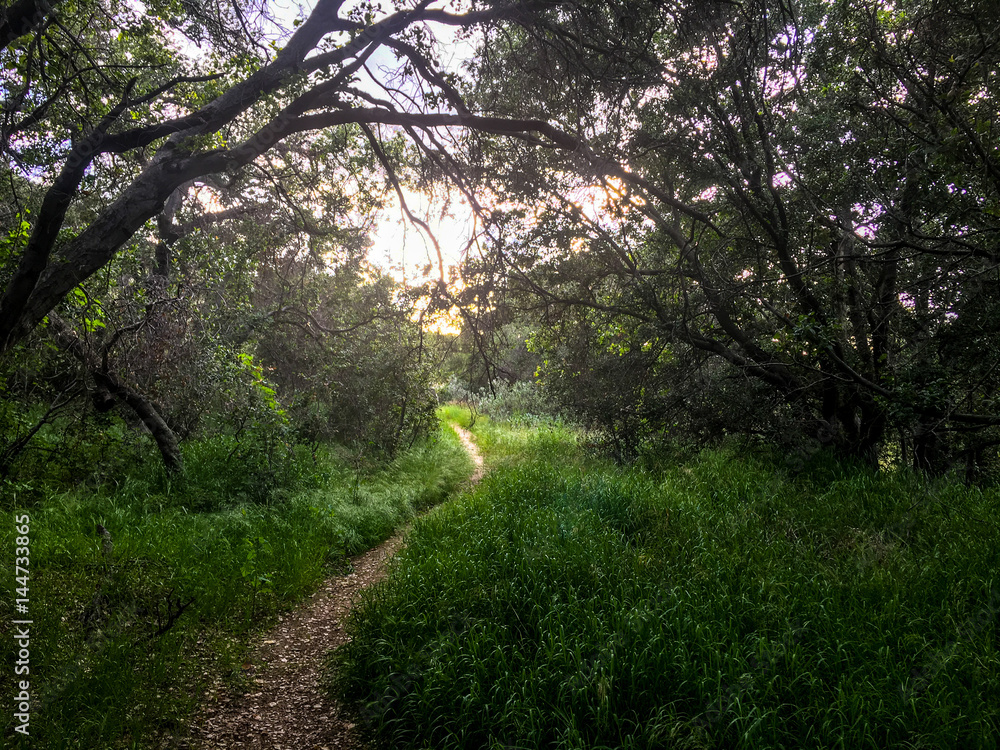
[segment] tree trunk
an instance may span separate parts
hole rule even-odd
[[[106,409],[109,402],[109,396],[127,405],[139,418],[148,430],[159,448],[166,468],[171,474],[183,470],[182,454],[180,450],[178,438],[150,401],[137,392],[129,388],[99,366],[96,357],[65,321],[53,311],[49,316],[50,326],[55,336],[57,343],[76,357],[88,370],[95,385],[95,403],[100,402]]]
[[[931,475],[936,475],[942,473],[941,453],[937,435],[931,426],[921,423],[913,430],[913,446],[914,468]]]
[[[157,444],[167,470],[172,473],[179,472],[184,468],[178,438],[152,404],[144,396],[122,384],[113,376],[94,370],[93,375],[96,381],[129,407],[140,419]]]

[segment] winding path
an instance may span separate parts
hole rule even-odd
[[[190,741],[172,747],[210,749],[275,750],[360,750],[363,746],[353,723],[339,705],[329,697],[320,682],[325,653],[348,640],[342,625],[360,591],[385,577],[385,562],[403,545],[404,530],[372,549],[351,559],[353,573],[327,579],[310,600],[282,617],[279,622],[258,644],[249,663],[255,689],[243,695],[231,695],[219,681],[209,689],[191,729]],[[477,467],[469,481],[473,485],[484,475],[483,460],[469,432],[455,424],[451,424]]]

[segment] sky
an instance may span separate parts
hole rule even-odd
[[[424,231],[410,222],[403,214],[395,195],[389,195],[389,203],[371,238],[370,260],[400,281],[415,284],[440,277],[440,271],[435,247]],[[444,275],[448,279],[450,269],[460,263],[462,254],[476,229],[471,207],[458,195],[451,196],[446,209],[444,200],[432,201],[425,195],[404,189],[404,194],[409,209],[427,224],[437,240],[445,266]],[[432,23],[430,28],[441,44],[443,67],[456,73],[472,52],[471,46],[458,40],[455,29]],[[316,3],[290,0],[275,0],[271,5],[272,13],[281,20],[286,29],[292,29],[294,18],[307,16]],[[399,65],[391,52],[383,48],[372,56],[368,68],[385,81]],[[372,79],[364,76],[358,86],[376,96],[385,94]],[[343,14],[353,5],[347,2]]]
[[[385,209],[371,236],[370,260],[398,280],[415,285],[441,277],[436,248],[426,233],[403,216],[398,199],[390,191]],[[458,195],[449,195],[446,208],[444,199],[433,201],[427,196],[410,190],[404,190],[407,205],[413,213],[427,224],[437,240],[445,267],[443,274],[447,279],[453,267],[457,266],[475,230],[474,216],[467,203]],[[262,42],[274,42],[280,46],[292,34],[296,19],[305,19],[315,5],[314,1],[272,0],[266,5],[281,27],[260,20],[258,28],[263,28]],[[457,39],[456,29],[438,24],[429,24],[441,46],[441,62],[446,70],[456,72],[472,53],[472,46]],[[385,82],[394,74],[399,65],[392,52],[384,48],[372,55],[366,69]],[[372,94],[384,97],[385,93],[367,73],[361,76],[358,86]],[[205,53],[176,34],[171,34],[180,47],[192,58],[199,59]],[[353,3],[346,3],[340,14],[346,14]]]
[[[422,229],[412,224],[400,210],[397,202],[386,210],[376,228],[369,258],[399,280],[415,284],[439,277],[437,252],[432,241]],[[408,206],[413,213],[427,223],[439,245],[445,268],[444,276],[449,277],[449,269],[460,264],[464,250],[476,230],[473,213],[465,201],[454,196],[448,208],[420,193],[404,192]]]

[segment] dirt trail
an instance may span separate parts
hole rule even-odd
[[[337,703],[329,698],[319,682],[325,653],[348,640],[342,625],[359,592],[385,576],[385,563],[403,544],[404,530],[371,550],[351,559],[353,573],[327,579],[309,601],[281,618],[277,626],[266,634],[253,653],[250,673],[256,688],[247,694],[231,696],[221,683],[209,689],[191,731],[190,740],[172,747],[210,749],[277,750],[358,750],[363,747],[354,724]],[[457,425],[451,424],[477,467],[469,482],[475,484],[483,475],[483,460],[469,432]]]
[[[473,485],[477,483],[482,477],[484,473],[484,461],[476,445],[470,432],[461,427],[456,423],[452,423],[451,426],[455,431],[475,464],[475,470],[469,481]]]

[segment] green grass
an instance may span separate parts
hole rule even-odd
[[[945,483],[929,483],[908,473],[880,474],[826,464],[791,479],[766,460],[719,450],[668,470],[621,469],[581,456],[570,433],[554,428],[532,438],[483,422],[480,441],[501,463],[473,492],[418,521],[388,580],[366,593],[350,622],[351,641],[336,653],[337,692],[354,702],[365,725],[382,746],[452,748],[993,748],[1000,736],[1000,535],[996,519],[998,494]]]
[[[141,467],[120,484],[68,491],[24,509],[31,517],[30,615],[33,620],[31,648],[31,746],[51,748],[151,747],[163,736],[181,734],[202,687],[211,676],[220,674],[236,689],[241,689],[249,639],[309,592],[328,574],[343,567],[345,557],[376,545],[419,512],[443,500],[471,471],[471,464],[453,431],[443,426],[438,434],[388,463],[366,462],[330,451],[306,459],[313,489],[299,490],[267,504],[246,502],[240,495],[227,501],[220,487],[239,485],[239,478],[227,477],[225,464],[216,461],[214,482],[208,459],[218,447],[197,445],[189,454],[189,477],[169,487],[156,479],[156,469],[144,478]],[[8,522],[2,532],[3,559],[14,560],[13,523]],[[114,549],[109,558],[103,554],[95,524],[101,524],[112,534]],[[13,604],[14,583],[10,574],[3,581],[4,600]],[[4,718],[4,737],[14,738],[11,711]],[[189,606],[163,634],[156,634],[188,601]],[[14,663],[10,637],[4,647],[8,665]]]
[[[528,453],[535,457],[545,457],[554,463],[575,464],[585,461],[579,449],[581,435],[579,431],[548,418],[539,418],[514,422],[496,422],[483,414],[477,414],[473,427],[478,448],[490,465],[503,465],[521,462]],[[438,413],[442,420],[455,423],[470,430],[471,411],[466,407],[454,403],[439,408]]]
[[[458,404],[450,403],[439,407],[437,412],[440,419],[446,422],[454,422],[465,428],[469,430],[472,418],[472,413],[470,409]]]

